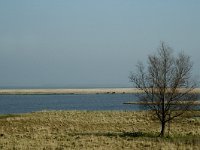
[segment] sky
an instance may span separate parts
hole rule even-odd
[[[142,61],[146,62],[148,55],[154,53],[162,40],[174,49],[174,54],[183,51],[189,55],[194,63],[193,74],[200,75],[199,67],[200,65],[200,21],[199,17],[200,11],[200,0],[98,0],[0,0],[0,88],[46,88],[50,87],[54,88],[89,87],[131,87],[128,77],[131,71],[134,72],[137,61]]]

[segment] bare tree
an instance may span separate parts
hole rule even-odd
[[[166,123],[181,115],[185,112],[191,109],[193,105],[195,100],[197,100],[197,96],[193,91],[196,86],[196,82],[192,78],[191,71],[193,66],[190,60],[190,57],[186,55],[182,52],[176,57],[173,56],[172,49],[162,42],[156,54],[148,56],[148,62],[146,68],[142,63],[138,63],[137,68],[138,69],[136,73],[131,73],[130,77],[130,81],[134,83],[136,88],[138,88],[144,92],[143,94],[138,94],[140,102],[145,105],[148,109],[152,110],[154,116],[160,121],[161,127],[160,136],[164,136]]]

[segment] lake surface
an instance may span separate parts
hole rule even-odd
[[[122,104],[125,102],[135,101],[138,98],[133,94],[80,94],[76,95],[74,94],[71,94],[67,95],[0,95],[0,114],[24,113],[46,110],[125,110],[139,110],[139,106],[137,105],[132,105]]]

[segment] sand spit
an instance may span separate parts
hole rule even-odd
[[[0,89],[0,95],[16,95],[20,94],[24,95],[35,94],[121,94],[136,93],[141,92],[140,90],[132,88],[95,88],[91,89]]]
[[[142,93],[142,91],[135,88],[93,88],[91,89],[0,89],[0,95],[21,95],[38,94],[121,94]],[[195,93],[200,93],[200,88],[197,88],[192,91]]]
[[[90,89],[0,89],[0,95],[21,95],[42,94],[50,94],[48,95],[53,94],[123,94],[140,93],[144,92],[135,88],[92,88]],[[193,90],[193,93],[200,93],[200,88],[197,88]]]

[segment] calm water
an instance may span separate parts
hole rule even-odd
[[[24,113],[37,111],[46,110],[139,110],[139,107],[136,105],[130,105],[122,104],[125,102],[134,101],[136,100],[136,96],[132,94],[86,94],[84,95],[0,95],[0,114],[1,114]]]

